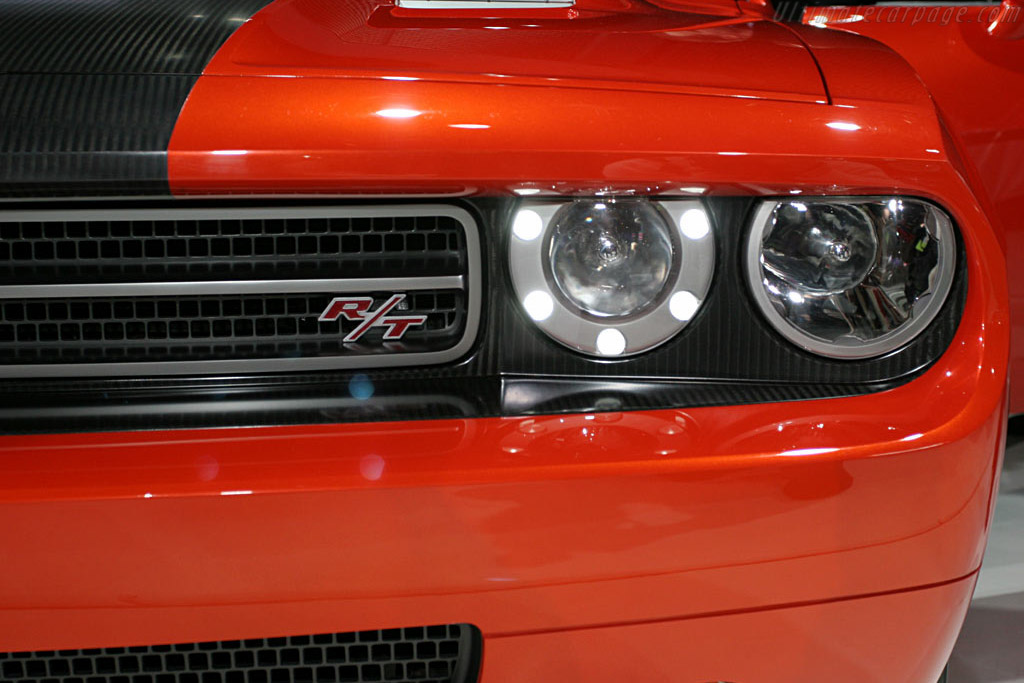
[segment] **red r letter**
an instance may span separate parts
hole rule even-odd
[[[352,297],[348,298],[335,298],[328,305],[319,318],[320,321],[335,321],[340,317],[344,317],[350,321],[357,321],[362,320],[366,317],[366,313],[373,302],[372,298],[366,297]]]

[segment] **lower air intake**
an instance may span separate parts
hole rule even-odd
[[[478,680],[482,647],[480,631],[467,623],[433,626],[245,640],[94,649],[0,653],[0,680],[12,683],[361,683],[365,682],[472,683]]]

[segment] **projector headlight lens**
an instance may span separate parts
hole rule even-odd
[[[587,354],[605,357],[626,356],[649,350],[674,336],[696,315],[706,297],[714,269],[714,240],[707,214],[699,200],[593,199],[553,202],[525,201],[513,220],[510,242],[510,269],[516,294],[523,311],[537,326],[560,343]]]
[[[765,318],[788,340],[813,353],[834,358],[857,359],[884,355],[911,341],[936,317],[951,288],[956,262],[955,233],[949,216],[934,204],[921,200],[898,197],[769,201],[758,207],[745,251],[748,283]]]
[[[562,208],[555,216],[549,238],[550,267],[552,278],[559,292],[574,305],[585,312],[598,317],[623,317],[638,314],[657,302],[664,292],[676,261],[678,237],[674,237],[666,219],[656,207],[647,201],[622,202],[576,202]]]

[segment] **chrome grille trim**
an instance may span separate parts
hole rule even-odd
[[[463,227],[466,263],[464,274],[432,277],[269,280],[217,280],[205,281],[0,285],[0,306],[6,301],[25,299],[37,300],[67,298],[268,294],[335,293],[344,294],[378,291],[462,290],[466,296],[465,325],[457,344],[442,351],[311,357],[81,363],[40,363],[0,365],[0,378],[121,377],[262,373],[383,368],[440,364],[454,361],[469,352],[480,330],[482,298],[482,260],[479,228],[472,215],[460,207],[444,204],[250,208],[146,208],[26,210],[0,211],[0,222],[210,219],[265,219],[449,216]]]
[[[116,215],[125,220],[172,220],[176,218],[189,217],[204,219],[283,219],[293,218],[358,217],[445,215],[455,218],[461,222],[468,221],[475,223],[468,213],[456,206],[445,204],[418,204],[414,205],[392,205],[317,206],[228,208],[206,207],[178,208],[58,209],[27,209],[7,210],[0,212],[0,220],[15,222],[44,221],[105,221]]]
[[[177,295],[181,296],[211,294],[256,294],[322,292],[334,292],[342,294],[393,289],[398,282],[402,291],[441,289],[465,289],[465,277],[458,275],[452,276],[404,278],[398,280],[387,278],[362,278],[346,279],[168,282],[28,285],[0,286],[0,303],[5,299],[37,299],[65,297],[100,297]]]

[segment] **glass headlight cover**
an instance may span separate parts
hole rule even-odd
[[[649,350],[674,336],[690,321],[706,298],[714,267],[714,240],[707,213],[699,200],[650,200],[646,198],[553,200],[549,201],[525,201],[515,215],[509,245],[510,270],[517,299],[526,315],[540,328],[559,343],[587,354],[606,357],[627,356]]]
[[[620,317],[638,314],[656,302],[663,293],[673,269],[677,265],[678,239],[659,210],[648,202],[575,202],[562,208],[554,217],[549,239],[549,268],[558,292],[579,309],[598,317]]]
[[[900,197],[859,197],[855,198],[815,198],[763,202],[756,211],[746,247],[746,273],[751,292],[762,313],[782,336],[808,351],[837,359],[860,359],[881,356],[903,346],[923,331],[939,312],[951,288],[956,264],[956,238],[950,217],[936,205],[923,200]]]

